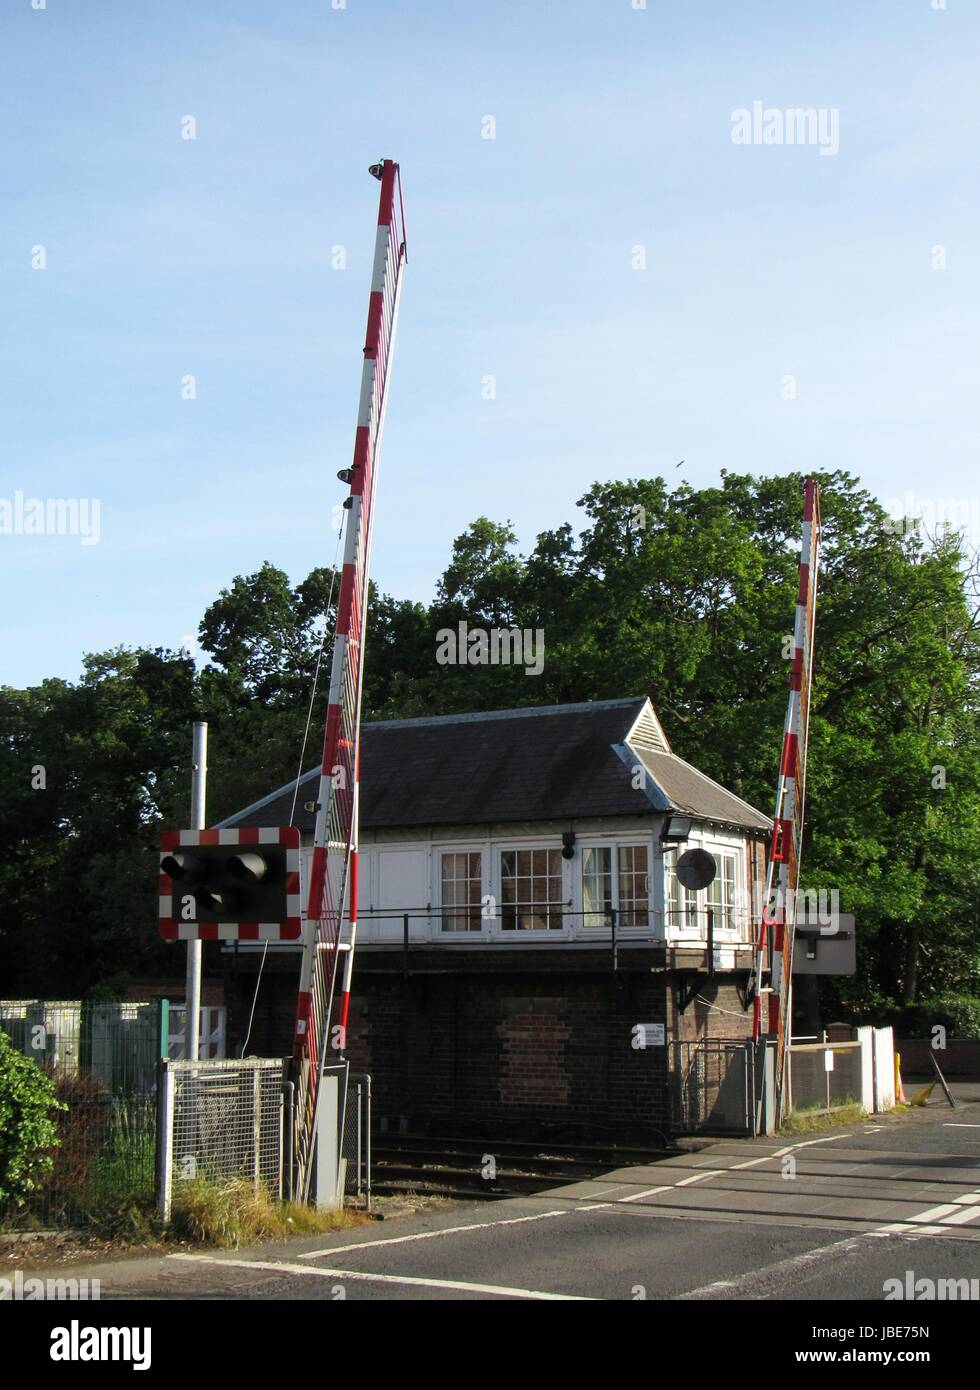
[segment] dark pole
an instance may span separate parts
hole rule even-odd
[[[409,974],[408,958],[409,948],[409,915],[407,912],[403,914],[403,968],[404,978],[407,979]]]
[[[617,909],[613,906],[610,910],[611,940],[612,970],[615,974],[618,969],[618,958],[617,937],[616,933],[617,925]]]

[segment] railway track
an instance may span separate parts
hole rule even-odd
[[[376,1136],[372,1149],[372,1191],[378,1195],[419,1194],[464,1198],[505,1198],[537,1192],[565,1183],[586,1180],[625,1165],[659,1162],[676,1150],[663,1148],[535,1141],[477,1139],[447,1136],[400,1134]]]

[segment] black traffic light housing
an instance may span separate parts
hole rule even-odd
[[[170,939],[220,938],[225,939],[259,939],[258,931],[237,929],[280,926],[284,937],[299,936],[299,832],[293,827],[262,830],[170,832],[162,838],[160,866],[160,933]]]

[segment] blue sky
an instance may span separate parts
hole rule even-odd
[[[723,468],[759,472],[845,466],[885,501],[977,498],[976,374],[980,317],[976,177],[979,8],[965,0],[843,0],[814,4],[599,0],[382,3],[320,0],[46,0],[4,0],[0,22],[0,296],[0,495],[100,499],[99,544],[71,536],[0,535],[1,682],[23,686],[50,674],[76,679],[82,654],[122,643],[180,647],[221,587],[270,559],[297,580],[335,555],[330,509],[344,494],[335,472],[350,464],[377,192],[366,165],[385,155],[402,163],[410,252],[382,464],[373,568],[382,590],[427,601],[456,535],[479,514],[512,521],[525,547],[541,529],[582,518],[574,503],[594,479],[660,474],[707,486]],[[837,110],[840,151],[827,157],[815,145],[734,145],[731,112],[759,100],[769,107]],[[196,118],[197,139],[180,139],[183,116]],[[346,247],[347,269],[330,268],[335,245]],[[181,399],[184,376],[196,377],[197,399]],[[497,399],[482,399],[482,378],[494,376]],[[646,270],[631,267],[635,246],[645,247]],[[34,247],[44,246],[46,269],[32,268]]]

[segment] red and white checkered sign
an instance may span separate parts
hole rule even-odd
[[[175,883],[162,869],[159,876],[159,932],[166,940],[277,941],[298,941],[302,933],[302,912],[300,886],[300,832],[298,827],[238,828],[167,831],[161,838],[161,858],[180,850],[214,845],[255,846],[274,844],[286,846],[285,918],[276,922],[241,922],[221,923],[178,920],[175,915]]]

